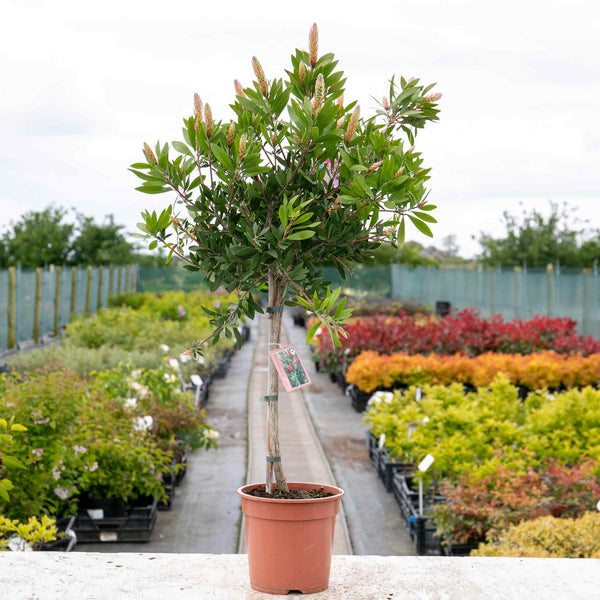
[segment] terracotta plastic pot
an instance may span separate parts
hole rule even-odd
[[[338,487],[309,483],[288,483],[289,489],[302,490],[323,488],[334,495],[330,497],[304,500],[288,500],[253,497],[245,493],[265,484],[252,484],[238,488],[237,493],[242,497],[242,510],[246,518],[246,534],[251,587],[258,591],[275,594],[286,594],[293,590],[308,594],[325,590],[328,586],[336,516],[339,510],[339,502],[344,492]]]

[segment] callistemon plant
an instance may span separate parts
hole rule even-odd
[[[407,220],[429,237],[433,206],[427,203],[425,185],[429,173],[414,146],[415,133],[429,121],[437,120],[439,96],[415,79],[390,80],[389,94],[370,118],[361,117],[357,103],[344,103],[344,77],[332,53],[319,56],[317,25],[310,29],[308,51],[296,50],[284,78],[269,79],[257,58],[251,58],[255,79],[246,87],[236,80],[231,120],[215,120],[211,107],[194,94],[194,113],[184,121],[183,141],[144,147],[146,162],[133,164],[131,169],[144,183],[136,189],[149,194],[173,192],[173,202],[160,213],[145,211],[140,226],[152,249],[159,245],[186,263],[186,269],[203,272],[207,285],[237,293],[237,304],[210,311],[214,331],[210,337],[194,345],[195,351],[224,335],[241,340],[236,325],[239,319],[262,311],[252,294],[268,290],[271,349],[280,342],[282,304],[299,305],[314,313],[320,322],[307,333],[309,341],[320,324],[338,345],[350,312],[324,279],[322,266],[335,266],[344,278],[353,264],[366,261],[382,241],[403,244]],[[271,491],[273,470],[279,490],[288,491],[280,456],[277,401],[268,401],[269,423],[267,446],[267,492]],[[272,400],[278,395],[278,379],[274,365],[270,362],[268,396]]]

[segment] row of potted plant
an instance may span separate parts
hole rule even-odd
[[[504,373],[514,385],[532,390],[544,388],[559,389],[597,385],[600,378],[600,354],[582,355],[563,355],[548,351],[528,355],[487,353],[473,358],[459,354],[448,356],[433,354],[427,356],[399,353],[388,355],[366,350],[356,358],[346,371],[345,380],[363,392],[370,392],[377,389],[391,389],[413,385],[437,384],[448,385],[455,382],[476,387],[490,384],[499,372]]]
[[[473,356],[489,353],[527,354],[547,350],[562,354],[578,353],[585,356],[600,352],[600,341],[578,335],[576,331],[576,321],[566,318],[557,318],[537,316],[527,321],[517,320],[504,321],[500,314],[484,319],[474,309],[466,309],[453,316],[448,316],[442,319],[420,313],[415,314],[401,313],[391,316],[386,313],[357,319],[346,326],[348,337],[341,340],[341,346],[334,345],[325,331],[321,331],[312,340],[314,361],[322,368],[334,373],[341,373],[363,351],[373,351],[388,354],[398,353],[451,355],[458,353]]]
[[[465,394],[461,385],[413,387],[403,392],[378,392],[373,395],[366,418],[370,426],[368,441],[371,459],[388,491],[393,491],[420,553],[467,554],[485,541],[488,545],[482,552],[491,553],[507,530],[523,521],[549,516],[556,518],[580,517],[587,511],[594,511],[600,498],[600,428],[600,392],[591,388],[549,394],[545,391],[531,392],[523,402],[519,400],[518,391],[503,375],[489,387]],[[420,508],[417,487],[419,481],[423,491]],[[434,459],[425,465],[420,461],[428,455]]]
[[[132,370],[126,367],[83,377],[65,368],[41,370],[24,377],[3,375],[0,411],[17,420],[25,429],[11,445],[10,454],[21,463],[6,468],[5,473],[14,487],[9,502],[0,500],[0,513],[8,518],[24,520],[30,516],[76,514],[96,500],[107,498],[118,504],[137,502],[153,504],[167,497],[163,482],[164,475],[171,475],[184,448],[213,447],[217,433],[206,423],[202,412],[198,412],[190,396],[180,391],[179,380],[171,368],[166,365],[156,370]]]
[[[18,535],[36,549],[46,549],[35,536],[44,523],[45,538],[52,538],[55,517],[63,530],[71,527],[82,541],[148,541],[156,520],[156,510],[170,508],[174,489],[184,477],[188,453],[198,448],[214,448],[218,434],[207,424],[203,408],[212,376],[224,375],[233,351],[230,339],[216,346],[216,352],[199,361],[184,353],[171,358],[171,349],[163,343],[151,352],[140,351],[145,335],[154,329],[174,333],[168,340],[182,350],[193,341],[180,321],[187,319],[192,334],[204,334],[211,325],[194,302],[204,302],[210,309],[230,298],[224,295],[170,293],[160,297],[147,294],[122,296],[112,299],[113,306],[88,319],[76,319],[61,345],[13,362],[13,371],[0,377],[0,413],[19,423],[19,436],[0,445],[0,459],[11,488],[10,498],[0,492],[0,510],[7,535]],[[108,368],[98,369],[97,355],[108,356]],[[76,515],[68,523],[59,517],[68,514]],[[145,354],[145,365],[134,361]],[[32,534],[24,536],[27,522]],[[39,363],[47,366],[33,369]]]
[[[208,337],[212,331],[211,318],[202,307],[209,309],[226,308],[233,299],[231,294],[210,294],[206,292],[168,292],[159,296],[152,294],[124,294],[111,299],[112,308],[105,309],[89,317],[80,316],[67,325],[64,336],[59,344],[50,348],[7,357],[7,366],[22,373],[44,366],[50,362],[59,363],[82,373],[113,368],[124,362],[135,367],[155,368],[160,365],[166,355],[177,357],[188,350],[193,342]],[[205,379],[223,367],[235,346],[235,340],[223,336],[216,344],[209,346],[201,361],[187,361],[181,368],[188,379],[191,374],[196,374]]]

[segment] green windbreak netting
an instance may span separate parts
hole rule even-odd
[[[8,270],[0,270],[0,352],[1,354],[1,349],[6,348],[8,344],[8,304],[9,281]]]
[[[344,280],[335,268],[324,268],[325,277],[333,287],[341,286],[345,294],[388,297],[428,304],[433,308],[438,301],[450,302],[453,309],[474,308],[480,310],[483,316],[502,314],[505,319],[519,318],[529,319],[536,315],[561,316],[576,319],[580,333],[600,338],[600,288],[598,272],[513,270],[410,268],[399,265],[358,267]],[[136,278],[138,291],[162,292],[172,290],[192,291],[205,288],[201,274],[188,271],[179,267],[157,268],[132,266],[128,269],[123,268],[119,277],[119,267],[103,267],[102,286],[100,291],[100,268],[93,268],[89,293],[89,313],[97,311],[100,293],[102,306],[106,306],[108,297],[121,291],[131,290],[134,282],[134,269],[138,269]],[[64,327],[71,318],[72,301],[75,301],[75,314],[85,314],[88,291],[88,270],[84,268],[62,268],[60,283],[59,326]],[[35,294],[35,270],[17,269],[16,286],[17,342],[33,338]],[[53,268],[44,270],[40,317],[40,331],[41,335],[53,331],[57,271]],[[8,347],[9,279],[8,270],[0,270],[0,352]]]
[[[505,319],[521,318],[529,319],[536,315],[568,317],[577,321],[580,333],[600,337],[600,290],[598,272],[540,272],[516,270],[452,269],[415,269],[394,265],[392,269],[392,295],[397,298],[410,299],[434,306],[437,301],[451,302],[453,308],[459,309],[472,307],[480,310],[483,316],[502,314]]]
[[[197,272],[191,272],[179,267],[139,267],[139,290],[143,292],[160,292],[176,290],[182,290],[187,292],[205,288],[202,275]]]

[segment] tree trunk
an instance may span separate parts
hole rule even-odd
[[[278,401],[267,401],[267,457],[272,457],[276,459],[281,457],[279,438]],[[271,493],[274,470],[277,488],[282,491],[288,491],[288,488],[281,460],[277,462],[266,462],[266,492]],[[283,307],[285,286],[272,270],[269,275],[269,307]],[[268,345],[268,353],[280,346],[282,320],[282,312],[269,312],[270,323]],[[268,396],[278,397],[279,387],[279,376],[269,353],[268,357]]]

